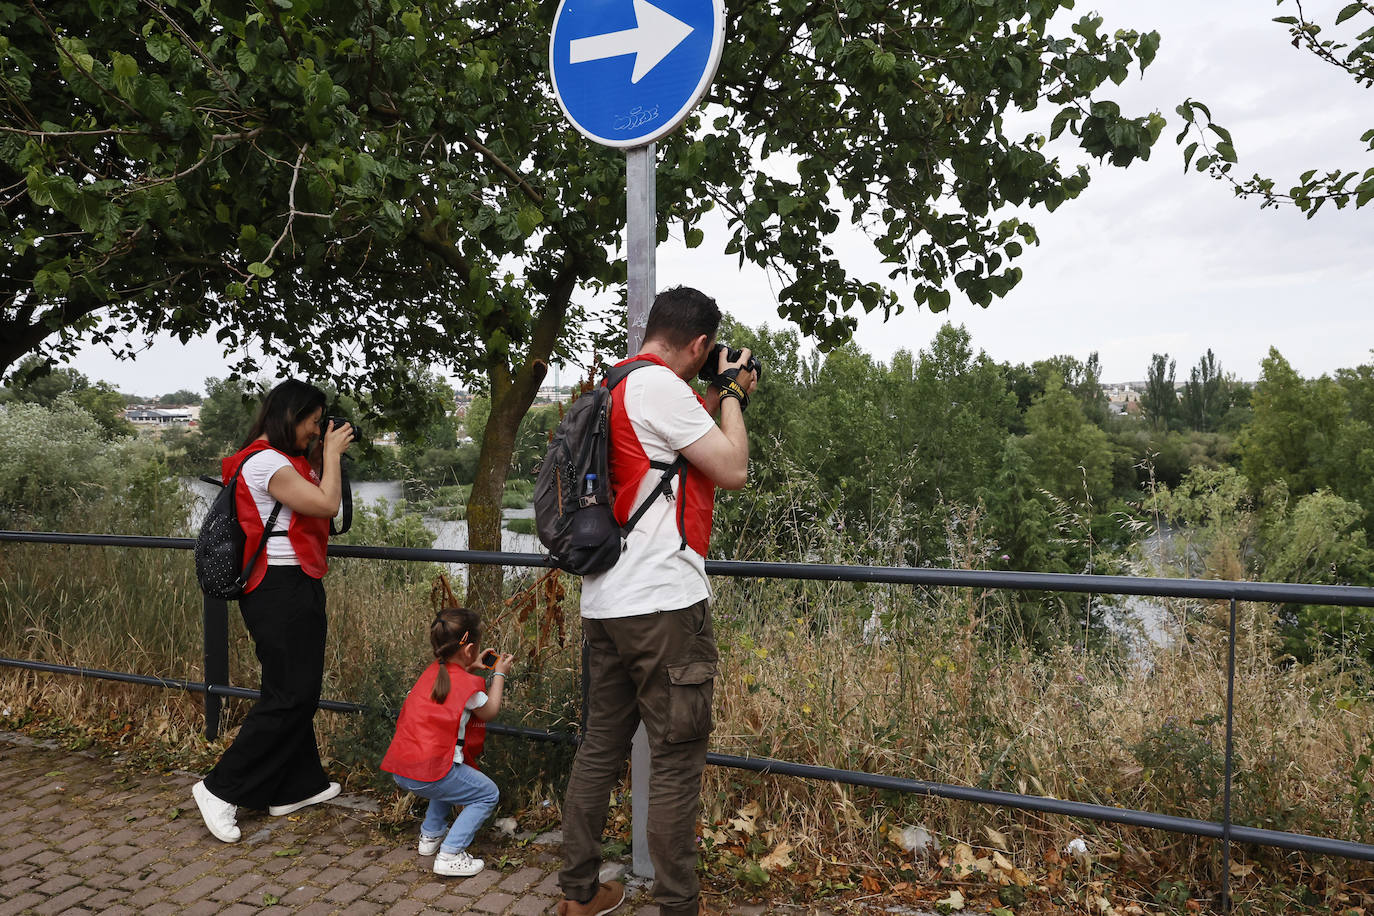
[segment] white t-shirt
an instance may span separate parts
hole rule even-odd
[[[581,612],[584,617],[601,619],[639,615],[684,608],[712,595],[704,567],[704,558],[689,547],[684,550],[676,516],[678,477],[674,475],[672,500],[659,494],[627,538],[625,551],[611,570],[583,578]],[[666,367],[653,365],[631,372],[622,383],[625,411],[646,455],[651,461],[670,462],[678,458],[678,452],[707,434],[715,424],[687,383]],[[633,504],[636,509],[661,480],[663,470],[650,468],[643,478]]]
[[[268,490],[268,483],[274,474],[283,467],[291,467],[290,461],[281,453],[269,447],[252,454],[242,465],[241,482],[247,484],[257,506],[264,528],[276,501]],[[266,558],[271,565],[298,565],[299,561],[288,536],[275,536],[267,539]],[[292,510],[283,504],[273,527],[274,531],[287,531],[292,517]]]
[[[463,763],[462,747],[464,741],[466,728],[474,709],[481,707],[488,701],[488,695],[484,691],[478,690],[470,696],[460,719],[460,725],[457,735],[454,757],[454,762],[459,764]]]

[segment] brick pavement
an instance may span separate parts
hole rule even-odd
[[[374,802],[350,796],[279,819],[262,812],[240,812],[243,841],[230,845],[215,840],[203,826],[189,789],[197,777],[187,773],[151,774],[121,767],[93,754],[70,753],[48,743],[0,732],[0,915],[78,916],[82,914],[194,916],[297,913],[306,916],[391,914],[406,916],[468,912],[485,916],[541,916],[552,911],[558,897],[556,835],[532,838],[526,845],[500,844],[483,833],[473,850],[489,862],[482,874],[466,879],[436,877],[413,847],[413,837],[392,840],[379,830]],[[630,898],[619,912],[631,916],[658,916],[641,880],[629,880]],[[762,916],[767,913],[805,914],[807,908],[750,906],[732,909],[733,916]]]

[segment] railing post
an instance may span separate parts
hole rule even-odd
[[[1229,875],[1230,865],[1230,849],[1232,822],[1231,802],[1233,771],[1233,715],[1234,709],[1237,608],[1236,598],[1232,597],[1229,606],[1229,622],[1225,743],[1222,839],[1222,909],[1224,913],[1231,913],[1231,901]]]
[[[205,707],[205,739],[212,741],[218,737],[223,698],[208,689],[212,686],[228,686],[229,670],[228,647],[228,606],[226,601],[207,596],[203,600],[204,677],[207,688],[204,699]]]

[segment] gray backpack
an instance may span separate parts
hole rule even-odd
[[[616,522],[609,473],[611,391],[636,369],[652,364],[647,361],[635,361],[611,369],[602,384],[578,398],[562,418],[540,467],[533,498],[537,534],[548,552],[549,564],[578,575],[598,574],[611,568],[620,558],[625,538],[660,494],[671,495],[671,478],[686,466],[686,461],[680,456],[672,463],[650,461],[651,467],[665,471],[657,487],[622,527]]]

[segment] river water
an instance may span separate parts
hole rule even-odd
[[[404,499],[401,481],[357,481],[351,483],[354,506],[374,508],[384,503],[393,507]],[[423,523],[435,536],[433,547],[437,549],[463,550],[468,548],[467,522],[440,519],[432,516],[421,516]],[[191,513],[191,531],[197,530],[210,502],[218,491],[218,487],[195,478],[184,478],[183,482],[195,497]],[[539,553],[543,550],[536,536],[509,531],[503,528],[501,549],[506,552],[525,553]],[[502,514],[504,519],[529,518],[534,515],[531,507],[519,509],[505,509]],[[451,572],[461,576],[466,569],[462,564],[446,564]]]

